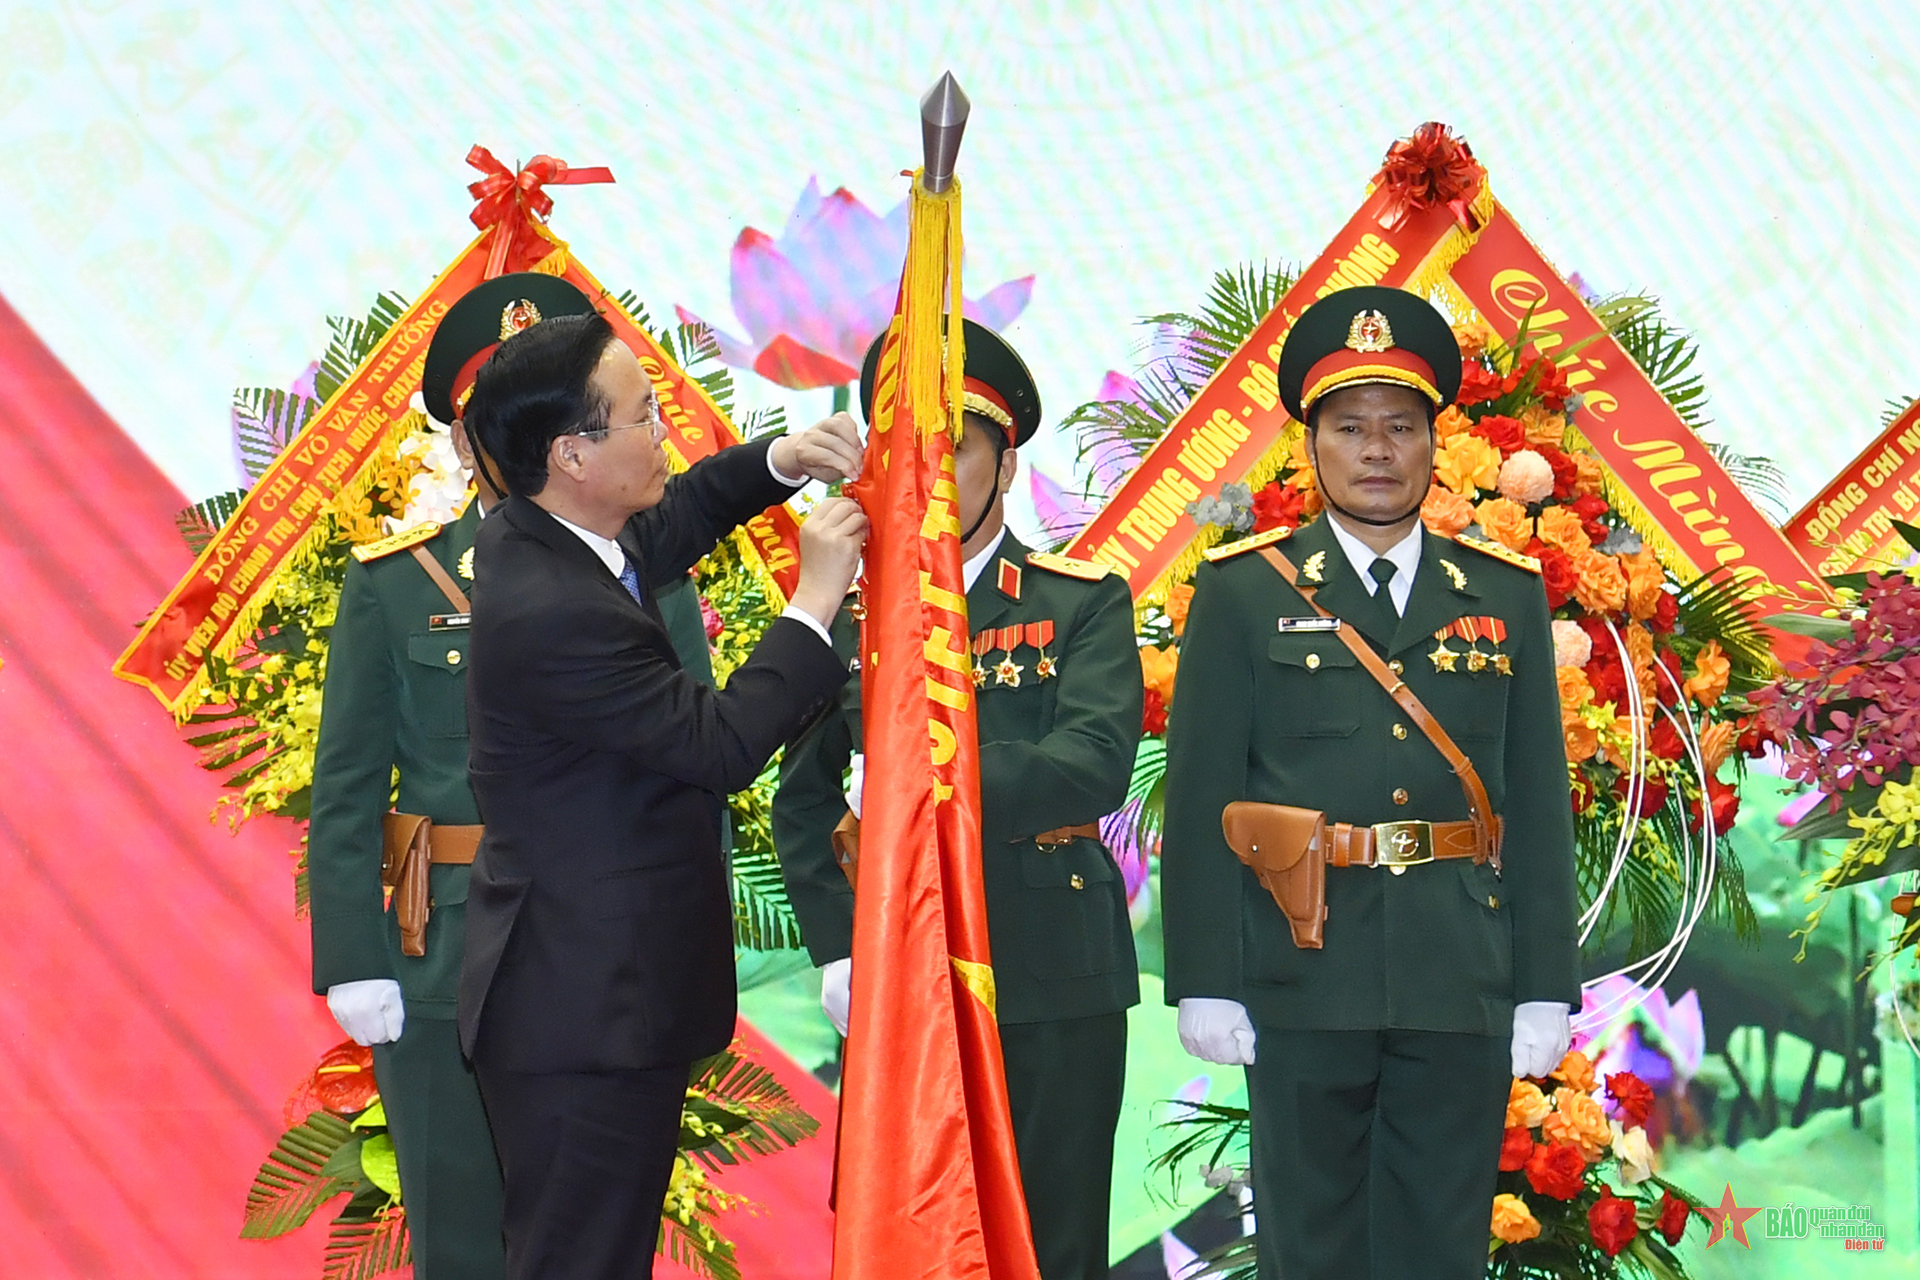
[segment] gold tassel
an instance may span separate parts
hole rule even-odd
[[[944,420],[956,444],[961,436],[964,401],[964,328],[956,322],[944,335],[942,320],[950,300],[956,310],[961,304],[960,184],[956,181],[939,195],[924,190],[923,171],[915,171],[910,198],[909,241],[902,290],[902,312],[907,321],[900,336],[901,366],[913,378],[909,391],[917,431],[926,432],[934,422]],[[931,377],[919,371],[936,369],[942,373]]]

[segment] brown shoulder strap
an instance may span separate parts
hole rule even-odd
[[[458,613],[471,613],[470,602],[452,578],[433,556],[423,546],[417,545],[411,548],[411,553],[453,606]]]
[[[1500,850],[1486,789],[1471,761],[1401,678],[1395,676],[1371,647],[1351,627],[1343,625],[1336,632],[1363,667],[1427,736],[1459,779],[1465,793],[1478,841],[1498,872],[1501,865]],[[1321,617],[1333,617],[1314,598],[1318,588],[1299,585],[1294,565],[1271,546],[1258,551]]]

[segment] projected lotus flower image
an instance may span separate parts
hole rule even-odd
[[[907,203],[904,199],[882,219],[843,186],[824,196],[811,177],[778,239],[750,226],[741,232],[731,251],[731,301],[736,316],[748,333],[744,340],[676,305],[680,322],[712,330],[723,361],[793,389],[840,387],[856,381],[864,352],[892,316],[907,245]],[[1032,293],[1033,275],[1003,282],[982,295],[964,300],[964,315],[991,328],[1003,329],[1023,311]]]

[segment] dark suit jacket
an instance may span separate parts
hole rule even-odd
[[[469,1055],[509,1071],[552,1072],[639,1068],[688,1062],[726,1047],[735,1021],[731,907],[714,797],[749,786],[774,752],[846,681],[846,666],[803,622],[778,619],[721,692],[702,686],[682,670],[655,610],[638,605],[581,539],[528,499],[515,497],[484,523],[477,539],[468,692],[471,781],[487,830],[472,872],[459,1012],[462,1045]],[[766,442],[726,450],[669,482],[663,502],[631,521],[620,539],[639,569],[648,601],[742,522],[791,493],[766,470]]]

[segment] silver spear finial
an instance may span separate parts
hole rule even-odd
[[[923,183],[928,193],[939,194],[948,189],[954,174],[957,155],[970,110],[970,102],[949,70],[921,100],[924,165]]]

